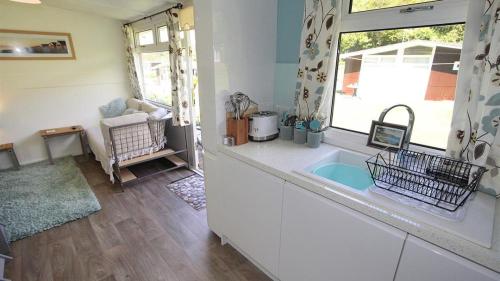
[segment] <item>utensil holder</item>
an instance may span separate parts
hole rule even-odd
[[[227,136],[230,136],[234,138],[234,145],[239,145],[243,144],[248,143],[248,131],[249,129],[248,118],[244,117],[246,118],[238,119],[228,118],[226,121],[226,132]]]
[[[307,140],[307,130],[305,129],[300,129],[294,128],[293,139],[294,143],[299,144],[305,144]]]
[[[309,131],[307,134],[307,146],[311,148],[317,148],[320,146],[322,139],[323,132],[317,132]]]
[[[294,127],[292,126],[287,126],[281,125],[280,127],[280,131],[279,135],[280,139],[287,140],[292,140],[294,135]]]

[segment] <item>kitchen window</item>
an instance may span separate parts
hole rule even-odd
[[[380,9],[396,7],[408,5],[419,4],[431,2],[435,2],[437,0],[397,0],[393,1],[383,0],[352,0],[351,2],[350,11],[351,13],[367,11]]]
[[[464,35],[467,1],[428,1],[396,0],[392,1],[352,0],[351,4],[344,8],[340,32],[338,36],[335,87],[332,109],[331,126],[339,129],[368,134],[372,120],[376,120],[384,109],[396,104],[408,104],[415,112],[416,118],[412,136],[412,143],[440,149],[445,149],[452,117],[459,64]],[[408,118],[406,110],[391,112],[384,121],[407,126]],[[415,12],[400,12],[411,7]],[[384,3],[391,3],[392,8],[388,8]],[[406,4],[419,3],[414,5]]]

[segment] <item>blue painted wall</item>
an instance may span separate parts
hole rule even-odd
[[[304,4],[305,0],[278,0],[277,35],[277,58],[275,72],[275,82],[274,103],[278,111],[283,111],[293,107],[293,100],[295,88],[297,71],[302,23]]]
[[[304,5],[304,0],[278,0],[277,39],[277,63],[297,63],[298,59],[300,39]]]

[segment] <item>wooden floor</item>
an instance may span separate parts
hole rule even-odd
[[[112,186],[97,162],[77,157],[80,167],[100,202],[102,210],[86,218],[65,224],[13,243],[12,247],[14,260],[7,265],[7,277],[14,281],[34,280],[47,281],[53,280],[92,281],[132,280],[136,281],[163,280],[270,280],[245,258],[229,245],[221,246],[219,238],[209,230],[206,221],[206,211],[196,211],[165,187],[168,182],[184,177],[185,172],[172,172],[151,179],[127,188],[122,192],[118,186]]]

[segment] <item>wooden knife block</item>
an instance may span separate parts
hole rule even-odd
[[[226,123],[226,134],[234,138],[234,144],[237,145],[248,143],[248,135],[249,127],[248,118],[239,119],[239,120],[231,118],[227,118]]]

